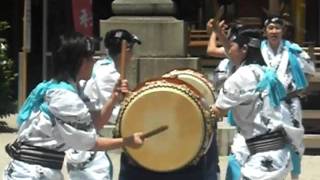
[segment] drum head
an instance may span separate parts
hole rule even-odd
[[[190,163],[199,152],[205,136],[205,122],[203,113],[198,103],[188,92],[174,86],[165,85],[145,88],[129,99],[131,101],[124,107],[120,113],[120,121],[119,130],[122,137],[128,136],[137,131],[147,132],[163,125],[168,125],[168,129],[161,133],[146,139],[142,147],[137,149],[134,149],[126,147],[125,149],[132,158],[140,165],[149,170],[160,172],[166,172],[179,169]]]
[[[184,69],[182,70],[174,70],[164,75],[164,77],[171,77],[175,76],[175,77],[188,83],[198,90],[203,96],[208,104],[214,104],[215,100],[214,94],[213,93],[214,89],[212,85],[204,76],[204,75],[194,70],[190,69]]]

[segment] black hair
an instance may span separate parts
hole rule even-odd
[[[71,78],[71,79],[76,80],[76,76],[79,71],[80,67],[82,63],[82,58],[93,56],[94,52],[94,44],[93,39],[85,36],[77,32],[73,32],[60,36],[60,47],[54,52],[53,59],[54,68],[53,73],[53,78],[58,81],[66,81]]]
[[[230,22],[228,33],[228,39],[232,38],[232,36],[234,36],[238,34],[241,30],[246,28],[247,27],[242,24],[237,22],[232,22],[231,24]]]
[[[237,43],[240,48],[244,47],[245,45],[247,48],[247,53],[245,58],[244,59],[246,65],[251,64],[253,64],[266,65],[264,61],[263,57],[260,50],[260,46],[262,37],[262,32],[260,29],[256,29],[248,28],[247,29],[243,29],[239,30],[238,34],[234,35],[235,36],[231,39],[232,41]]]
[[[245,45],[252,47],[259,47],[261,32],[261,31],[257,29],[245,28],[245,27],[240,29],[230,37],[230,41],[237,43],[240,48],[244,46]]]
[[[106,33],[105,36],[104,41],[104,45],[108,50],[110,56],[114,57],[120,54],[121,50],[121,48],[122,40],[126,40],[128,44],[128,48],[132,49],[134,44],[136,43],[141,44],[141,42],[136,35],[132,34],[126,30],[122,29],[115,29]]]
[[[245,63],[243,64],[247,65],[252,64],[267,65],[266,64],[261,53],[260,49],[256,48],[248,48],[247,54],[245,59]]]

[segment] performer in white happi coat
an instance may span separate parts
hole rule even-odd
[[[265,21],[266,28],[265,31],[268,39],[261,45],[263,56],[268,66],[273,67],[278,71],[278,75],[282,77],[283,82],[287,87],[291,87],[292,85],[288,86],[288,82],[292,81],[295,82],[292,77],[292,71],[297,71],[289,67],[288,60],[288,50],[294,51],[290,56],[297,56],[299,66],[298,70],[301,68],[303,79],[304,73],[309,74],[314,74],[314,65],[312,61],[310,61],[310,57],[295,44],[292,44],[287,41],[285,41],[288,47],[284,48],[284,51],[279,51],[279,46],[282,40],[282,35],[284,27],[282,19],[277,18],[279,17],[273,18],[271,17]],[[286,101],[289,105],[287,106],[289,109],[293,117],[293,126],[303,128],[301,121],[301,107],[300,102],[298,96],[297,98],[298,93],[291,93],[296,90],[289,90],[290,94]],[[300,159],[303,153],[304,148],[303,145],[303,136],[296,138],[300,139],[300,143],[299,150],[295,149],[292,149],[292,156],[294,167],[293,171],[291,172],[292,176],[292,179],[298,179],[298,175],[301,173],[300,166]],[[232,123],[234,121],[231,113],[228,113],[228,121]],[[278,49],[278,51],[275,55],[272,50],[271,46],[274,46],[274,49]],[[291,88],[301,90],[306,88],[306,83],[303,88],[295,88]],[[281,61],[282,58],[286,58],[287,60]],[[221,73],[221,77],[227,73]],[[239,139],[239,133],[236,139],[233,140]],[[283,63],[281,67],[278,64]],[[283,53],[287,53],[287,55],[283,55]],[[275,60],[270,60],[275,58]],[[221,36],[221,32],[219,35]]]
[[[250,179],[254,180],[267,179],[284,179],[291,169],[291,156],[289,146],[299,147],[299,143],[293,138],[304,133],[301,130],[292,126],[291,118],[290,114],[287,110],[286,104],[281,101],[286,95],[285,90],[281,83],[278,79],[274,69],[263,66],[264,62],[261,56],[259,48],[260,45],[257,33],[251,30],[244,30],[236,36],[232,38],[232,42],[228,53],[233,61],[243,64],[237,71],[226,80],[212,109],[216,117],[222,117],[226,111],[231,110],[240,136],[236,136],[232,148],[232,154],[233,161],[231,166],[236,166],[233,171],[232,177],[227,177],[227,179]]]
[[[135,43],[142,44],[138,37],[122,29],[115,29],[106,33],[104,40],[104,44],[107,49],[107,53],[105,57],[97,61],[94,65],[91,78],[85,83],[84,94],[90,101],[93,105],[90,110],[99,112],[102,108],[104,103],[112,97],[113,90],[120,77],[120,75],[117,69],[119,69],[119,59],[121,48],[121,41],[125,39],[128,43],[128,52],[126,57],[128,62],[132,57],[132,48]],[[106,152],[94,152],[70,150],[66,153],[67,161],[67,167],[70,180],[80,180],[84,179],[89,180],[93,180],[97,179],[102,180],[112,180],[112,163]],[[99,127],[102,128],[106,123],[110,123],[114,124],[116,120],[120,107],[118,103],[113,110],[110,118],[100,122]]]
[[[261,50],[265,63],[266,61],[267,66],[275,68],[277,72],[279,78],[285,87],[289,96],[286,100],[287,105],[290,113],[293,118],[292,124],[297,128],[304,130],[302,123],[302,109],[300,99],[301,92],[307,89],[308,84],[308,80],[306,74],[311,75],[315,73],[315,67],[313,62],[308,54],[297,44],[288,41],[283,39],[284,28],[284,20],[277,16],[273,16],[266,19],[264,23],[265,28],[264,28],[267,39],[261,43]],[[294,170],[291,173],[292,179],[298,180],[301,169],[301,158],[304,152],[303,135],[295,138],[300,139],[300,146],[296,149],[292,149]]]
[[[13,159],[5,169],[3,179],[7,180],[28,179],[48,179],[57,180],[64,179],[61,170],[65,153],[63,152],[72,149],[83,151],[89,150],[96,151],[104,151],[108,149],[120,148],[125,145],[136,148],[141,146],[144,140],[140,138],[141,133],[136,133],[132,136],[123,138],[108,138],[98,137],[95,128],[100,121],[110,116],[112,109],[120,94],[128,88],[126,82],[119,82],[113,92],[114,99],[106,102],[103,106],[101,112],[94,115],[89,111],[90,102],[86,99],[82,99],[81,92],[78,84],[81,79],[86,80],[90,78],[91,73],[94,62],[93,55],[94,53],[93,40],[78,33],[72,33],[72,34],[61,37],[61,45],[54,54],[54,75],[52,80],[40,83],[30,94],[24,103],[18,114],[17,121],[19,128],[18,136],[14,143],[6,145],[7,154]]]
[[[237,34],[241,29],[245,28],[242,24],[238,23],[231,23],[229,28],[228,30],[229,34],[225,35],[226,30],[224,29],[228,26],[226,26],[223,21],[218,24],[213,20],[215,19],[210,19],[207,24],[207,31],[211,33],[210,38],[207,49],[207,54],[210,56],[224,58],[219,63],[215,69],[213,75],[213,82],[215,89],[215,94],[217,97],[217,94],[222,87],[225,80],[235,72],[237,68],[241,66],[241,63],[233,62],[228,55],[226,51],[224,46],[218,46],[217,43],[217,37],[221,37],[221,43],[225,45],[225,46],[229,44],[229,43],[222,41],[229,41],[229,39],[227,39],[233,37],[232,36]],[[227,120],[230,125],[235,126],[231,111],[229,111],[227,116]]]
[[[211,33],[207,48],[207,55],[213,57],[220,58],[224,58],[219,63],[215,69],[213,73],[213,79],[212,79],[215,89],[215,93],[220,90],[224,82],[240,65],[235,65],[227,54],[225,48],[222,46],[218,46],[217,40],[219,36],[222,37],[218,34],[224,33],[226,31],[225,29],[226,27],[224,23],[220,25],[224,27],[218,27],[220,26],[216,25],[214,19],[210,19],[207,23],[207,31]],[[229,31],[229,36],[230,38],[231,34],[236,34],[237,32],[242,26],[241,24],[232,24]],[[220,31],[221,32],[216,32],[216,31]],[[227,40],[229,39],[224,39]]]
[[[111,180],[113,175],[113,169],[112,162],[110,158],[106,152],[100,151],[82,151],[71,149],[66,152],[66,161],[68,174],[70,180],[82,180],[80,179],[93,180],[97,179],[106,180]],[[110,58],[106,57],[106,58],[98,60],[95,64],[93,68],[92,77],[87,81],[82,83],[83,96],[91,101],[91,105],[89,108],[90,111],[100,111],[103,106],[103,102],[105,102],[111,97],[113,89],[119,79],[119,74],[116,70],[113,62]],[[114,122],[117,116],[120,107],[116,104],[108,121]],[[99,128],[103,128],[103,124],[108,122],[104,121],[100,123]],[[99,132],[100,129],[95,130]]]

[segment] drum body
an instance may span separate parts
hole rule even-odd
[[[215,100],[214,91],[215,91],[214,87],[206,78],[203,74],[193,69],[185,68],[187,69],[175,69],[163,75],[162,77],[167,78],[174,78],[179,79],[189,84],[195,89],[202,95],[201,101],[203,106],[207,109],[209,109],[210,105],[214,104],[216,99]],[[216,127],[216,121],[221,121],[221,119],[215,119],[212,128],[215,129]],[[213,137],[213,133],[211,133],[210,142],[211,142]],[[205,152],[208,150],[206,148]]]
[[[146,139],[142,147],[137,149],[126,147],[125,150],[134,161],[143,167],[152,171],[161,172],[168,172],[176,170],[197,162],[205,152],[210,143],[210,138],[213,132],[212,126],[212,122],[209,115],[209,110],[204,108],[200,100],[202,96],[192,86],[180,80],[167,78],[163,79],[146,82],[123,101],[118,119],[117,128],[119,135],[123,137],[128,136],[137,131],[146,132],[156,128],[160,126],[167,125],[168,129],[161,133]]]
[[[214,92],[214,88],[212,84],[207,80],[203,74],[192,69],[175,69],[177,70],[173,70],[163,75],[163,77],[166,77],[177,78],[184,81],[188,83],[198,90],[200,93],[205,99],[207,104],[209,105],[214,104],[215,100]]]

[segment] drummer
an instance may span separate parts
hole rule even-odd
[[[88,108],[89,102],[82,97],[78,82],[83,79],[86,80],[90,78],[92,68],[95,62],[93,58],[94,50],[94,44],[92,39],[84,36],[79,33],[73,33],[61,37],[60,46],[54,54],[54,75],[52,80],[40,83],[30,94],[21,108],[17,117],[17,122],[19,126],[19,131],[17,139],[11,144],[6,145],[6,150],[12,159],[8,166],[5,170],[3,179],[7,180],[20,179],[35,179],[60,180],[64,179],[61,170],[63,163],[65,151],[72,148],[78,150],[104,151],[108,149],[113,149],[128,146],[135,148],[141,147],[143,140],[140,133],[134,133],[133,136],[122,138],[107,138],[98,136],[94,127],[94,123],[109,117],[114,105],[114,101],[108,101],[104,103],[100,113],[93,114]],[[119,83],[114,89],[112,93],[116,100],[121,97],[119,96],[126,87]]]
[[[113,94],[113,90],[119,80],[120,76],[118,72],[119,66],[119,61],[118,61],[121,49],[121,41],[125,39],[128,43],[126,61],[128,64],[132,56],[132,50],[135,44],[141,44],[141,41],[134,35],[123,29],[115,29],[105,33],[104,43],[106,50],[106,55],[95,63],[91,77],[88,81],[83,83],[84,89],[84,94],[90,101],[92,105],[90,108],[93,114],[100,113],[104,103],[110,100],[114,103],[115,107],[112,112],[111,116],[100,121],[95,122],[97,131],[99,131],[106,123],[114,124],[120,108],[115,94]],[[67,165],[70,180],[85,179],[103,179],[107,180],[112,179],[113,174],[112,169],[112,163],[108,155],[104,152],[81,151],[75,150],[70,150],[66,153]],[[128,87],[128,80],[122,80],[122,86]],[[125,89],[124,94],[129,92]]]
[[[254,180],[259,179],[284,179],[290,171],[292,167],[290,149],[288,148],[289,144],[296,148],[300,145],[294,138],[299,134],[303,134],[303,131],[291,125],[292,117],[285,109],[285,102],[281,100],[287,95],[284,87],[278,78],[275,69],[267,67],[260,52],[260,33],[256,30],[247,29],[249,30],[243,30],[233,37],[228,53],[232,60],[242,64],[225,82],[219,93],[216,103],[212,107],[213,114],[217,117],[222,117],[228,110],[232,109],[232,113],[239,132],[241,136],[236,136],[232,145],[233,161],[234,168],[231,179],[250,179]],[[266,145],[267,141],[273,142]]]

